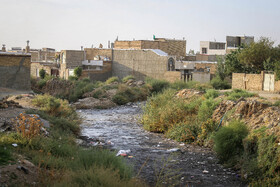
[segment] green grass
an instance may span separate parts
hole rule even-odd
[[[119,78],[115,76],[113,77],[111,77],[106,80],[105,84],[108,84],[106,85],[111,84],[117,82],[118,83],[119,82]]]
[[[234,91],[229,92],[225,92],[225,96],[226,95],[228,100],[236,100],[242,97],[244,98],[256,96],[256,94],[247,92],[243,90],[237,89],[232,90]]]
[[[129,75],[125,77],[122,79],[123,84],[124,83],[125,83],[129,80],[135,80],[135,77],[131,75]]]

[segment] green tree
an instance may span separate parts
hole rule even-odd
[[[40,69],[39,74],[40,78],[43,79],[44,79],[46,75],[46,71],[44,69]]]
[[[274,42],[271,41],[267,38],[262,38],[257,42],[253,42],[248,46],[244,48],[238,56],[238,59],[243,66],[247,69],[248,69],[253,73],[261,73],[259,72],[266,69],[264,65],[265,63],[267,68],[272,67],[268,64],[273,63],[273,59],[271,59],[273,50],[273,46]]]
[[[249,45],[246,45],[226,55],[225,62],[225,72],[226,76],[230,76],[231,78],[232,73],[259,73],[264,70],[271,71],[279,72],[279,67],[277,66],[277,62],[280,61],[280,46],[274,47],[273,46],[274,42],[271,41],[267,38],[261,38],[258,42],[254,42]],[[280,74],[279,77],[280,79]]]
[[[78,66],[80,67],[76,67],[74,70],[74,74],[78,79],[82,74],[82,67]]]
[[[224,80],[226,76],[225,71],[225,63],[223,58],[219,56],[215,57],[217,58],[216,75],[217,76],[221,79],[220,80],[224,81],[222,80]]]

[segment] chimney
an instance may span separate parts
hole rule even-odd
[[[6,48],[4,43],[2,46],[2,52],[6,52]]]
[[[83,46],[81,46],[81,50],[83,50]]]
[[[29,41],[30,42],[29,40],[25,41],[27,42],[27,44],[26,48],[25,53],[29,53],[30,51]]]
[[[110,48],[110,41],[108,41],[108,48]]]

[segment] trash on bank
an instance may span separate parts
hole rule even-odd
[[[131,150],[127,149],[129,150],[119,150],[119,152],[115,155],[117,156],[121,156],[119,155],[123,156],[120,154],[127,154],[131,152]]]
[[[182,151],[178,148],[175,148],[167,150],[167,152],[177,152]]]

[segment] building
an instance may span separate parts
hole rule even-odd
[[[61,78],[68,79],[70,75],[71,76],[74,76],[74,69],[77,67],[82,66],[82,62],[85,61],[86,57],[86,54],[84,50],[62,50],[60,53],[60,68],[59,75]]]
[[[9,88],[17,90],[31,90],[30,75],[31,58],[31,54],[29,53],[21,53],[3,52],[7,50],[2,48],[2,50],[0,53],[0,87]]]
[[[217,42],[205,41],[201,41],[200,44],[200,54],[209,55],[225,55],[226,53],[226,43],[222,42]]]
[[[31,76],[35,77],[39,77],[39,71],[42,69],[44,69],[48,75],[55,76],[59,76],[59,55],[60,53],[55,51],[55,49],[49,48],[43,48],[41,49],[30,49],[31,57]]]
[[[186,40],[167,39],[165,38],[154,38],[154,40],[143,40],[123,41],[115,41],[114,45],[114,49],[159,49],[171,56],[175,56],[178,60],[179,59],[185,56],[186,56]]]
[[[226,52],[227,54],[231,52],[233,50],[235,50],[244,45],[248,45],[253,42],[254,42],[254,37],[252,36],[226,36]]]
[[[165,52],[159,49],[114,49],[113,52],[113,76],[117,76],[120,78],[122,78],[129,75],[133,75],[136,79],[143,80],[147,77],[158,79],[162,79],[174,81],[176,79],[180,79],[180,72],[175,71],[175,57],[169,55]]]

